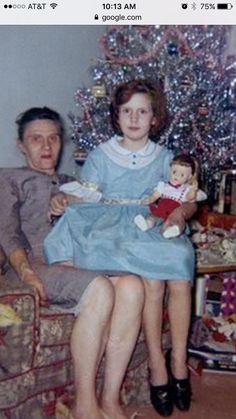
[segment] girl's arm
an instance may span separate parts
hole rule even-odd
[[[195,203],[191,203],[185,202],[174,210],[163,224],[161,229],[163,234],[166,229],[167,228],[171,226],[176,225],[179,227],[180,233],[181,235],[185,228],[185,221],[189,219],[193,216],[197,209],[197,204]]]
[[[142,204],[147,205],[151,204],[155,202],[162,196],[163,192],[164,184],[166,184],[162,181],[159,181],[157,185],[154,189],[152,195],[146,198],[141,201]]]
[[[47,305],[48,303],[47,297],[41,280],[34,271],[31,266],[28,259],[25,249],[19,247],[12,251],[9,256],[9,261],[11,265],[16,272],[18,276],[22,281],[27,283],[33,286],[39,294],[40,300],[41,305]]]
[[[102,162],[101,156],[98,149],[96,149],[89,153],[88,157],[83,166],[80,173],[80,180],[74,183],[83,187],[88,191],[89,189],[94,192],[98,198],[97,201],[101,198],[102,194],[100,186],[100,178]],[[85,200],[83,198],[79,198],[75,196],[70,195],[64,191],[65,192],[60,192],[53,197],[52,198],[49,205],[48,218],[51,219],[51,216],[58,216],[62,215],[65,210],[66,206],[71,203],[79,202],[83,202]]]
[[[162,194],[158,191],[154,191],[152,195],[142,200],[141,203],[144,205],[148,205],[153,203],[159,199],[161,195]]]

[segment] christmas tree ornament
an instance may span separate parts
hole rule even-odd
[[[230,108],[236,109],[236,77],[230,81],[230,82],[228,94],[228,104]]]
[[[167,50],[169,55],[171,56],[175,56],[178,55],[178,47],[174,42],[170,42],[167,46]]]
[[[74,152],[74,159],[79,162],[84,162],[86,160],[88,153],[88,151],[84,148],[81,146],[77,148]]]
[[[189,48],[184,44],[179,47],[179,51],[182,56],[184,55],[188,55],[189,53]]]
[[[101,83],[97,82],[96,84],[92,86],[91,91],[93,96],[97,98],[101,98],[106,96],[106,88],[104,84],[100,82]]]
[[[208,107],[204,104],[201,104],[198,108],[198,113],[200,116],[204,116],[208,115],[209,111]]]
[[[189,75],[185,75],[182,79],[181,81],[181,85],[183,86],[190,87],[192,85],[193,81],[192,81],[190,76]]]
[[[228,73],[232,71],[235,75],[236,65],[236,55],[231,54],[227,56],[226,59],[225,65],[225,69]]]

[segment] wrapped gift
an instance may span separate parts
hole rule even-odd
[[[218,212],[214,212],[208,211],[208,209],[205,205],[204,207],[200,209],[199,213],[197,218],[201,225],[204,226],[209,226],[218,227],[227,230],[229,230],[233,227],[234,223],[236,226],[236,215],[230,214],[223,214]]]

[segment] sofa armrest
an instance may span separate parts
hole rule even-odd
[[[18,375],[30,369],[34,363],[35,354],[38,343],[39,315],[39,301],[38,296],[33,287],[19,280],[11,278],[8,274],[7,280],[5,276],[0,276],[0,337],[1,341],[0,350],[0,380]]]
[[[19,294],[24,293],[28,293],[33,296],[36,300],[38,299],[37,294],[37,293],[34,288],[30,285],[16,278],[7,277],[3,274],[0,274],[0,299],[5,295],[10,293]]]

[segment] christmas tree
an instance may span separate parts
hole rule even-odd
[[[236,148],[234,139],[236,131],[236,56],[225,56],[230,27],[224,26],[192,26],[109,26],[100,41],[103,58],[99,59],[91,69],[94,85],[90,88],[82,88],[77,90],[75,94],[75,100],[79,110],[78,115],[69,115],[72,122],[72,140],[76,145],[75,157],[80,158],[82,151],[88,152],[102,142],[107,141],[114,133],[110,121],[109,112],[111,95],[117,85],[135,78],[146,78],[162,80],[167,99],[170,118],[169,124],[158,141],[176,152],[187,152],[196,156],[201,164],[203,181],[207,189],[208,196],[215,194],[219,184],[219,170],[227,164],[232,164],[236,162]]]

